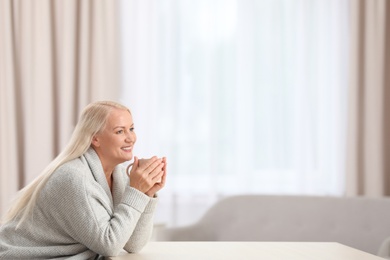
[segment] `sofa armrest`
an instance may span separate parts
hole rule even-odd
[[[382,257],[386,259],[390,259],[390,237],[389,237],[383,241],[380,247],[378,252],[378,256]]]

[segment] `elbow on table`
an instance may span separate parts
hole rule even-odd
[[[127,245],[123,248],[129,253],[138,253],[143,249],[144,245],[139,245],[141,244],[136,245],[132,244],[134,245]]]
[[[144,236],[146,237],[135,239],[129,239],[125,245],[123,249],[129,253],[139,253],[146,245],[149,241],[150,240],[150,236]]]
[[[117,256],[122,252],[124,252],[124,250],[129,253],[136,253],[140,252],[145,245],[146,244],[140,243],[128,243],[123,247],[124,246],[108,245],[99,247],[95,252],[99,254],[100,255],[107,257],[112,257]]]
[[[96,244],[94,244],[92,248],[93,251],[98,254],[105,257],[109,257],[118,256],[123,249],[123,244],[116,242],[110,241],[107,241]]]
[[[96,252],[99,254],[106,257],[111,257],[118,256],[122,250],[122,248],[118,247],[109,247],[107,248],[101,249],[100,252]]]

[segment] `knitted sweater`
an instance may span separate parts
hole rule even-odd
[[[100,160],[93,148],[92,147],[82,156],[64,164],[55,171],[39,194],[32,217],[26,220],[19,228],[15,230],[17,221],[11,221],[0,227],[0,259],[95,259],[101,256],[115,256],[123,249],[129,252],[137,252],[146,244],[150,237],[152,229],[152,219],[157,200],[156,198],[152,198],[129,186],[129,180],[122,165],[118,165],[115,169],[113,175],[113,188],[112,195],[107,183]]]

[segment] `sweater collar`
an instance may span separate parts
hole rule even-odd
[[[84,155],[87,161],[95,180],[97,181],[104,190],[107,195],[110,199],[111,203],[113,203],[113,198],[105,176],[103,168],[100,160],[95,150],[91,147],[86,151]],[[115,190],[115,175],[117,175],[118,167],[116,167],[113,172],[114,176],[113,190]]]

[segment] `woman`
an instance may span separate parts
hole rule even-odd
[[[33,182],[20,191],[18,198],[6,216],[3,224],[0,228],[0,259],[59,259],[63,258],[80,259],[95,259],[101,256],[115,256],[123,249],[129,252],[137,252],[148,242],[152,231],[152,219],[157,200],[156,194],[166,183],[166,159],[154,157],[140,162],[136,156],[130,174],[126,175],[126,169],[120,164],[133,158],[133,147],[136,141],[132,117],[129,109],[115,102],[104,101],[90,104],[84,110],[68,145]]]

